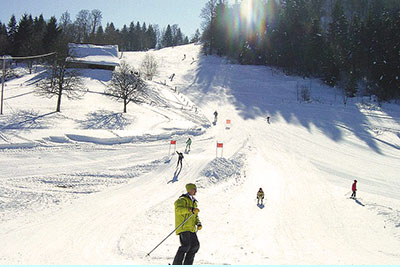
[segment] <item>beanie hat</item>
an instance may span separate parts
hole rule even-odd
[[[197,191],[197,188],[195,184],[189,183],[190,184],[186,184],[186,188],[187,192],[189,192],[193,189],[196,189]]]

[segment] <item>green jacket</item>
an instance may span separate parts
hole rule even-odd
[[[191,145],[192,141],[190,138],[186,141],[187,146],[188,145]]]
[[[188,195],[189,194],[184,194],[177,199],[174,204],[175,206],[175,227],[177,227],[193,213],[188,209],[191,208],[197,208],[197,200],[193,201],[192,201]],[[178,235],[183,232],[188,231],[192,232],[196,232],[196,227],[197,225],[201,225],[198,215],[194,215],[180,227],[176,230],[176,234]]]

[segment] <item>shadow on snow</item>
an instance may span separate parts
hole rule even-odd
[[[311,131],[312,124],[319,129],[327,136],[336,142],[340,141],[344,138],[342,130],[344,128],[352,132],[370,148],[377,153],[382,154],[377,142],[383,140],[377,140],[365,126],[369,123],[366,117],[356,105],[350,104],[346,106],[338,104],[332,105],[327,104],[321,105],[298,103],[296,95],[296,85],[303,81],[298,77],[273,74],[270,69],[264,66],[252,66],[236,65],[228,63],[223,59],[212,56],[206,56],[202,55],[199,61],[195,81],[188,87],[194,87],[200,91],[198,99],[199,103],[217,100],[221,98],[221,93],[226,93],[228,100],[235,106],[242,118],[249,120],[269,116],[273,118],[281,115],[288,124],[298,124]],[[392,118],[400,122],[399,117],[397,116]],[[391,144],[384,143],[394,148],[399,148]]]

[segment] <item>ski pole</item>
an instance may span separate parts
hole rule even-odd
[[[156,249],[171,235],[178,229],[187,221],[194,215],[194,213],[192,214],[177,227],[166,237],[152,250],[145,256],[150,256],[151,253]]]

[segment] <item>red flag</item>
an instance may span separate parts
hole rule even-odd
[[[223,143],[217,143],[217,148],[223,148]]]
[[[171,144],[174,145],[176,144],[176,140],[171,140]]]

